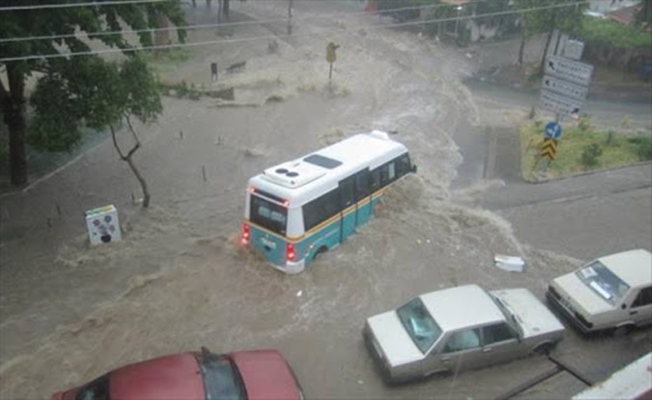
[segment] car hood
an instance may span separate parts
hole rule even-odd
[[[384,354],[382,355],[392,367],[413,362],[423,359],[424,356],[415,344],[400,321],[395,311],[392,311],[374,316],[367,320],[368,325],[374,337]]]
[[[557,278],[552,281],[553,286],[564,300],[570,303],[572,307],[579,311],[584,315],[593,315],[593,316],[613,310],[615,308],[596,293],[579,279],[574,272]]]
[[[552,312],[527,289],[509,289],[490,292],[497,298],[515,315],[517,321],[522,329],[524,338],[557,332],[564,332],[564,327]]]
[[[237,367],[246,388],[248,400],[267,399],[274,400],[278,399],[291,400],[295,399],[298,400],[302,398],[301,390],[292,370],[283,357],[276,350],[255,350],[231,353],[230,356]]]

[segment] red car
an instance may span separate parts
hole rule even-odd
[[[54,394],[51,400],[164,400],[216,400],[225,399],[242,400],[267,399],[272,400],[291,399],[298,400],[303,399],[302,391],[291,368],[285,359],[276,350],[263,350],[243,351],[220,355],[212,353],[203,347],[201,352],[191,352],[166,356],[122,367],[106,374],[85,385],[67,391]]]

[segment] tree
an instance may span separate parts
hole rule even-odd
[[[568,33],[574,33],[580,28],[583,12],[587,5],[587,3],[563,6],[564,3],[573,3],[577,0],[516,0],[515,5],[517,9],[527,9],[535,7],[558,6],[557,7],[534,11],[525,11],[521,12],[522,22],[523,26],[521,44],[519,50],[518,62],[522,65],[524,48],[526,39],[535,34],[545,32],[547,33],[546,43],[540,64],[540,71],[542,71],[546,55],[548,52],[554,30],[558,29]]]
[[[157,27],[162,14],[178,27],[185,26],[180,0],[165,2],[111,5],[99,5],[58,8],[38,8],[23,10],[2,11],[0,21],[0,39],[13,40],[0,42],[0,58],[28,57],[35,55],[51,55],[63,52],[90,52],[89,41],[98,40],[111,47],[117,47],[127,54],[132,46],[120,33],[124,25],[135,31]],[[82,124],[94,110],[66,102],[66,107],[76,107],[71,114],[64,113],[64,108],[55,107],[56,103],[36,109],[36,116],[41,118],[28,126],[26,118],[26,78],[35,75],[39,84],[44,80],[42,90],[54,85],[61,76],[63,64],[70,68],[89,69],[88,74],[69,77],[67,91],[57,93],[62,96],[81,97],[83,93],[92,89],[80,76],[93,76],[96,68],[101,68],[104,62],[98,58],[81,56],[70,58],[69,62],[63,62],[61,58],[41,58],[0,61],[0,69],[6,73],[7,89],[0,79],[0,101],[3,117],[9,132],[9,169],[13,186],[27,184],[26,139],[46,150],[69,150],[80,142]],[[2,7],[21,6],[39,6],[40,0],[2,0]],[[141,45],[150,47],[153,43],[151,32],[138,32],[138,39]],[[56,36],[56,39],[20,40],[20,38]],[[47,129],[46,123],[62,122],[54,129]],[[181,28],[178,32],[179,41],[185,39],[185,33]],[[78,29],[87,35],[87,39],[75,34]],[[58,3],[76,3],[72,0],[62,0]],[[100,35],[107,32],[118,33],[109,35]]]
[[[96,56],[88,56],[81,59],[63,60],[57,61],[38,82],[30,100],[35,112],[31,126],[34,144],[42,148],[58,150],[68,148],[76,142],[80,118],[84,118],[85,126],[97,130],[110,129],[113,143],[121,159],[127,163],[139,182],[143,193],[143,207],[149,207],[150,196],[146,182],[133,162],[133,156],[141,145],[130,119],[134,116],[144,123],[153,121],[163,110],[155,77],[140,56],[133,55],[120,64],[107,62]],[[128,152],[124,153],[118,144],[116,136],[116,129],[124,120],[135,143]]]
[[[639,5],[635,17],[635,24],[640,27],[644,29],[648,29],[652,28],[652,1],[648,0],[644,0]]]

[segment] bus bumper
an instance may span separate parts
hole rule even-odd
[[[285,266],[280,266],[274,265],[275,268],[279,269],[279,270],[288,274],[296,274],[301,272],[304,271],[305,267],[305,259],[295,262],[286,262]]]

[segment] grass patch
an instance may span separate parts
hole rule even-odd
[[[558,144],[556,158],[548,166],[546,179],[551,179],[570,176],[590,171],[611,169],[636,164],[642,161],[652,161],[652,135],[648,134],[631,135],[613,131],[596,131],[587,120],[580,123],[563,127],[564,133]],[[519,132],[521,147],[521,171],[523,178],[527,181],[535,182],[543,179],[539,175],[542,165],[542,160],[538,157],[543,139],[543,125],[539,120],[533,123],[520,126]]]

